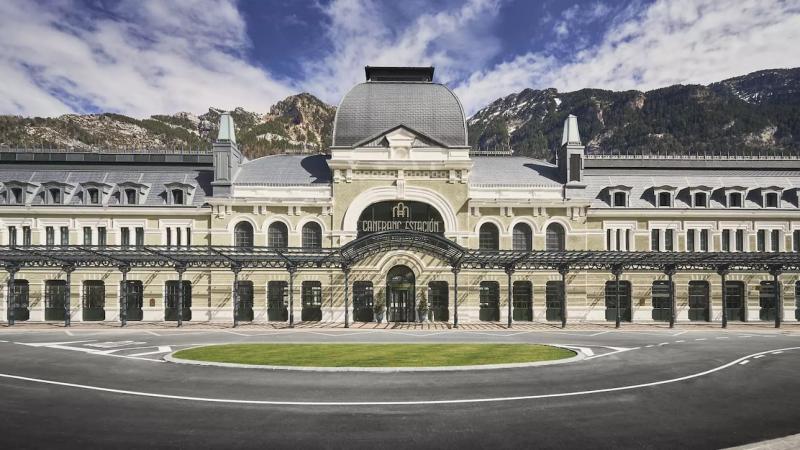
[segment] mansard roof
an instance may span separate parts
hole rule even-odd
[[[472,156],[473,166],[470,178],[470,185],[494,185],[517,186],[561,186],[562,184],[559,180],[558,168],[553,164],[544,161],[526,157],[514,156],[510,157],[504,156],[493,157],[489,156]]]
[[[279,154],[259,158],[242,164],[234,179],[234,185],[273,185],[277,186],[284,185],[306,185],[310,186],[331,183],[331,174],[327,162],[328,156],[323,154],[303,155]]]

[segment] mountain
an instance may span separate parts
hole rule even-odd
[[[574,113],[578,118],[582,140],[587,143],[589,152],[671,153],[782,152],[800,152],[800,68],[761,71],[707,85],[676,85],[645,92],[590,89],[561,93],[554,89],[537,90],[527,89],[497,100],[479,111],[468,120],[470,144],[475,148],[485,150],[513,148],[515,154],[546,158],[560,145],[563,122],[567,115]]]
[[[169,115],[154,115],[145,119],[138,119],[119,114],[111,113],[81,115],[71,114],[50,118],[26,118],[15,116],[0,116],[0,146],[73,148],[77,149],[128,148],[144,151],[151,149],[209,147],[208,141],[201,138],[198,130],[200,122],[204,120],[210,125],[209,138],[213,140],[216,136],[219,113],[211,107],[208,112],[199,116],[186,112]],[[287,149],[314,152],[323,151],[330,146],[335,108],[306,93],[288,97],[272,106],[267,114],[261,114],[237,108],[231,112],[237,127],[237,142],[250,159],[265,155],[282,152]]]
[[[676,85],[645,92],[589,89],[560,93],[555,89],[527,89],[494,101],[468,119],[470,144],[477,150],[513,150],[515,154],[549,159],[560,143],[563,123],[568,114],[578,116],[581,136],[591,152],[665,153],[800,152],[800,68],[765,70],[707,85]],[[82,115],[71,114],[52,118],[26,118],[15,116],[0,116],[0,146],[55,147],[84,149],[115,148],[155,149],[209,147],[209,141],[199,138],[198,125],[205,119],[211,126],[208,138],[216,138],[218,114],[213,107],[200,116],[185,112],[139,119],[113,113]],[[238,108],[232,111],[237,127],[237,139],[246,156],[253,158],[287,150],[312,152],[325,151],[330,146],[335,108],[305,92],[280,101],[263,114]]]

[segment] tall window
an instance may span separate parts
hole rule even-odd
[[[625,192],[618,191],[613,193],[613,206],[616,207],[623,207],[627,206],[627,193]]]
[[[45,244],[48,246],[54,246],[55,244],[55,234],[54,227],[48,225],[45,229]]]
[[[479,284],[480,292],[480,320],[487,321],[495,321],[499,320],[499,302],[500,296],[499,283],[492,281],[484,281]]]
[[[556,223],[552,223],[547,227],[546,232],[546,251],[561,251],[565,250],[565,231],[563,226]]]
[[[12,204],[20,205],[24,203],[24,193],[23,188],[15,187],[11,189],[9,202]]]
[[[317,281],[302,281],[301,299],[303,308],[319,308],[322,304],[322,295],[321,282]]]
[[[29,306],[29,281],[22,279],[16,279],[14,283],[13,296],[13,301],[12,308],[26,310]]]
[[[731,235],[730,230],[726,229],[724,229],[723,231],[722,229],[721,242],[721,250],[724,252],[729,252],[730,250],[730,241]]]
[[[83,245],[92,245],[92,228],[90,227],[83,227]]]
[[[688,229],[686,233],[686,243],[687,251],[692,252],[696,251],[695,246],[695,238],[696,230],[692,229]]]
[[[774,192],[770,192],[765,194],[764,199],[765,207],[770,208],[777,208],[779,205],[779,195]]]
[[[660,251],[660,230],[658,229],[652,229],[651,232],[651,250],[654,251]]]
[[[479,230],[479,250],[499,250],[499,233],[498,229],[494,224],[488,223],[484,223]]]
[[[177,309],[179,302],[179,280],[168,280],[165,284],[166,295],[165,298],[165,307],[169,309]],[[192,307],[192,290],[191,281],[185,280],[184,279],[182,287],[182,295],[183,297],[182,302],[183,308],[188,309]]]
[[[302,229],[302,247],[307,248],[312,248],[316,249],[322,247],[322,232],[321,228],[319,224],[315,222],[309,222],[304,225]]]
[[[234,228],[234,246],[238,247],[249,248],[253,247],[254,241],[254,233],[253,226],[248,222],[243,221],[236,224]]]
[[[69,228],[65,226],[61,226],[63,227],[60,227],[60,245],[64,246],[69,245]]]
[[[700,251],[705,252],[709,251],[709,230],[707,229],[701,229],[700,232]]]
[[[105,289],[104,282],[100,280],[86,280],[83,284],[83,309],[103,309],[105,306]]]
[[[694,206],[697,207],[703,207],[703,208],[708,206],[708,194],[705,192],[696,192],[694,195]]]
[[[516,224],[513,229],[513,233],[512,246],[513,250],[529,251],[532,250],[532,231],[529,225],[522,223]]]
[[[371,322],[374,318],[373,312],[374,300],[373,295],[374,291],[372,282],[366,281],[357,281],[353,283],[353,318],[355,321],[366,322]]]
[[[96,205],[100,203],[99,189],[95,188],[90,188],[86,190],[87,194],[87,199],[89,204]]]
[[[130,246],[131,239],[130,238],[130,228],[126,227],[124,227],[120,229],[121,236],[120,234],[121,246],[126,247]]]
[[[22,230],[23,238],[22,236],[23,246],[30,246],[31,244],[31,230],[30,226],[24,226],[23,225]]]
[[[173,189],[171,192],[172,196],[172,200],[174,205],[183,205],[184,203],[184,191],[181,189]]]
[[[780,250],[780,241],[781,237],[780,230],[775,229],[771,231],[771,251],[774,252],[779,252]]]
[[[280,249],[284,249],[288,247],[288,228],[284,223],[280,222],[273,222],[268,229],[268,246],[274,248]]]
[[[9,226],[8,229],[8,245],[11,246],[16,246],[17,244],[17,231],[15,226]]]
[[[796,252],[800,252],[800,230],[794,230],[793,233],[793,250]]]
[[[744,230],[738,228],[735,232],[735,251],[740,252],[744,251]]]
[[[135,232],[135,243],[136,247],[143,247],[144,245],[144,228],[140,227],[136,227]]]
[[[97,239],[97,245],[101,247],[105,247],[107,243],[107,231],[106,227],[98,227],[97,232]]]
[[[55,205],[62,204],[62,192],[60,188],[51,188],[53,189],[49,189],[49,197],[50,203]]]

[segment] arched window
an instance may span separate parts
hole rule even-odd
[[[532,231],[529,225],[524,223],[520,223],[514,226],[513,231],[512,248],[513,250],[528,251],[532,250]]]
[[[547,227],[546,232],[546,251],[561,251],[565,250],[565,233],[564,229],[562,225],[556,223],[552,223]]]
[[[249,222],[243,221],[237,224],[234,229],[234,246],[239,247],[243,247],[248,248],[253,246],[254,242],[254,233],[253,226]]]
[[[489,223],[485,223],[480,227],[479,234],[479,250],[499,250],[499,233],[498,228],[493,224]]]
[[[315,222],[309,222],[303,226],[302,231],[302,247],[307,248],[322,248],[322,232],[321,228],[319,224]]]
[[[268,231],[268,246],[274,248],[282,249],[287,248],[288,244],[288,228],[284,223],[280,222],[274,222],[269,226]]]

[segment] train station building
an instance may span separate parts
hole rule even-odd
[[[480,154],[469,149],[465,113],[455,93],[435,81],[433,68],[366,68],[366,79],[344,95],[335,117],[332,146],[326,154],[282,154],[247,160],[237,145],[234,120],[223,113],[212,150],[200,152],[143,152],[0,149],[0,260],[5,278],[0,319],[8,322],[153,321],[247,323],[315,321],[352,323],[376,321],[376,306],[383,304],[386,321],[498,322],[665,321],[797,321],[800,317],[800,198],[800,159],[796,156],[670,155],[588,154],[575,116],[565,117],[562,142],[553,163],[521,156]]]

